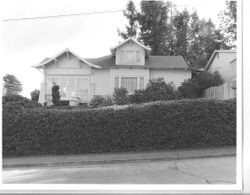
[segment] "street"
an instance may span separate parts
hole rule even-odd
[[[170,161],[148,162],[144,162],[112,164],[81,165],[69,166],[41,167],[15,168],[3,168],[3,183],[49,183],[82,184],[162,184],[234,184],[236,181],[236,162],[235,155],[231,157],[208,158],[196,159],[191,159]]]

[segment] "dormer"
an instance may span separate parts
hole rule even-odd
[[[129,38],[124,41],[111,49],[111,54],[116,57],[115,58],[116,65],[145,65],[145,56],[146,58],[149,54],[151,50],[151,48],[145,46],[136,40],[132,38]]]

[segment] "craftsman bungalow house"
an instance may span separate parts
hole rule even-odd
[[[106,56],[94,59],[84,59],[70,50],[66,49],[58,54],[51,58],[46,58],[35,67],[43,71],[43,80],[40,91],[39,103],[47,103],[51,101],[51,92],[52,82],[56,82],[60,87],[61,100],[69,101],[70,104],[87,103],[91,100],[94,95],[98,95],[107,96],[112,95],[114,88],[119,87],[126,87],[129,93],[133,93],[135,89],[144,89],[150,79],[163,77],[166,82],[173,82],[176,87],[180,86],[182,82],[190,78],[191,78],[191,72],[188,67],[182,56],[151,56],[150,53],[151,49],[132,38],[129,38],[121,43],[111,48],[111,54]]]

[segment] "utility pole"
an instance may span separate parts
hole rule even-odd
[[[174,55],[173,54],[173,43],[172,30],[173,30],[172,27],[172,1],[170,1],[170,56]]]

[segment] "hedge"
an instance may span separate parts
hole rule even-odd
[[[104,152],[113,152],[147,150],[162,150],[172,148],[184,148],[210,146],[235,145],[236,139],[236,100],[230,100],[222,101],[214,100],[196,99],[193,100],[160,101],[146,104],[110,107],[81,110],[59,110],[38,108],[34,109],[24,109],[17,112],[10,112],[3,110],[3,153],[4,157],[11,156],[41,155],[50,154],[74,154]]]

